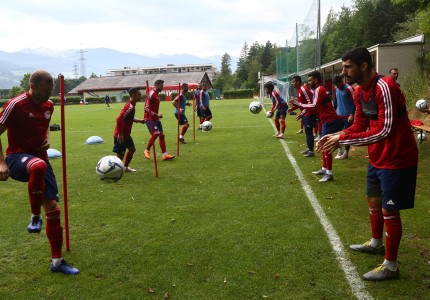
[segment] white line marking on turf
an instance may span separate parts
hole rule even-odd
[[[370,300],[374,298],[366,291],[364,284],[351,261],[348,259],[339,236],[327,217],[323,209],[319,203],[318,200],[306,180],[288,146],[284,140],[280,139],[280,141],[291,164],[295,171],[304,191],[307,196],[327,235],[338,260],[355,297],[358,299],[366,299]],[[275,130],[276,128],[273,121],[270,118],[269,120]]]

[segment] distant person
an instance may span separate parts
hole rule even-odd
[[[141,93],[139,88],[134,87],[129,89],[130,100],[126,103],[120,113],[116,119],[116,124],[114,134],[114,146],[112,151],[116,153],[118,158],[122,159],[123,161],[126,150],[128,149],[127,156],[126,154],[124,164],[125,168],[125,172],[135,172],[136,170],[129,167],[134,154],[136,150],[131,134],[133,123],[145,123],[144,120],[135,118],[135,111],[136,103],[141,101],[142,97]]]
[[[200,109],[200,98],[201,84],[198,84],[197,88],[196,89],[193,94],[193,96],[195,100],[195,109],[197,116],[199,120],[199,126],[198,130],[202,130],[201,125],[204,119],[203,120],[202,115]]]
[[[313,102],[309,104],[305,104],[294,101],[294,104],[307,109],[309,108],[316,109],[318,115],[322,125],[322,136],[340,131],[342,129],[343,123],[337,115],[327,90],[322,84],[322,77],[320,71],[314,71],[308,74],[308,82],[311,86],[314,92]],[[333,180],[332,163],[332,151],[322,151],[322,167],[320,170],[312,172],[312,174],[324,176],[318,182],[327,182]]]
[[[111,109],[110,103],[112,102],[109,96],[110,95],[106,95],[104,100],[106,105],[107,105],[106,109]]]
[[[162,158],[164,161],[168,160],[172,160],[175,156],[167,153],[166,147],[165,136],[163,130],[162,124],[160,120],[163,116],[159,111],[160,99],[159,94],[163,89],[164,85],[164,81],[159,79],[155,83],[154,89],[149,92],[147,100],[145,104],[145,112],[144,114],[147,127],[151,135],[151,137],[144,152],[144,156],[148,159],[150,159],[150,150],[154,143],[157,138],[159,138],[159,144],[162,151]]]
[[[413,208],[416,185],[418,154],[417,144],[410,127],[410,122],[406,109],[406,100],[399,87],[388,77],[380,78],[378,74],[372,70],[372,59],[368,50],[362,46],[348,50],[342,56],[343,73],[350,84],[358,83],[354,96],[356,111],[355,120],[352,126],[344,130],[322,138],[317,145],[317,150],[331,151],[338,147],[347,145],[368,146],[369,159],[366,195],[370,217],[371,239],[363,244],[350,245],[350,250],[374,254],[385,254],[385,259],[380,266],[364,274],[363,279],[373,281],[381,281],[399,277],[399,272],[397,261],[398,252],[402,235],[402,225],[400,211]],[[385,249],[383,240],[384,236],[384,224],[385,226]]]
[[[49,126],[54,108],[53,103],[50,99],[54,85],[53,77],[47,71],[39,70],[30,75],[30,90],[8,101],[0,113],[0,135],[8,130],[8,147],[6,151],[6,159],[3,154],[2,144],[0,139],[0,181],[6,181],[9,176],[15,180],[28,183],[28,193],[32,216],[26,230],[30,233],[40,233],[42,226],[41,208],[45,210],[46,226],[46,235],[50,243],[51,257],[51,263],[50,268],[51,272],[58,272],[70,275],[79,274],[79,270],[67,264],[62,255],[63,235],[63,229],[61,225],[61,212],[58,203],[58,189],[55,176],[47,155],[47,151],[50,147],[49,132]],[[24,269],[33,264],[27,264]]]
[[[179,137],[179,141],[184,144],[186,144],[184,137],[185,133],[186,133],[188,128],[189,128],[189,123],[185,113],[186,106],[191,106],[191,104],[187,101],[186,96],[186,95],[188,91],[188,84],[184,83],[181,86],[181,90],[180,92],[175,98],[172,103],[175,108],[174,113],[175,116],[178,121],[179,118],[179,124],[183,126]]]
[[[335,86],[335,97],[333,103],[337,113],[343,123],[343,130],[351,126],[354,120],[355,111],[354,94],[354,90],[349,84],[344,82],[343,77],[339,75],[333,76],[333,83]],[[338,149],[338,153],[335,159],[341,159],[339,160],[347,159],[349,154],[350,146],[346,144],[344,152],[340,146]]]
[[[317,115],[315,109],[311,108],[307,108],[305,109],[299,106],[294,105],[287,111],[293,111],[300,107],[301,113],[296,117],[303,122],[305,130],[306,138],[307,149],[301,152],[306,157],[314,157],[314,139],[313,130],[316,124]],[[292,78],[292,85],[297,91],[297,102],[305,104],[309,104],[313,102],[313,94],[306,84],[302,84],[302,78],[297,75]]]
[[[200,114],[201,114],[200,119],[200,123],[201,125],[204,121],[208,121],[212,119],[212,113],[210,107],[210,97],[208,92],[207,91],[207,84],[203,83],[201,89],[199,93],[199,100]]]
[[[268,82],[264,85],[265,91],[270,98],[272,102],[272,106],[270,111],[272,115],[275,114],[274,121],[276,129],[275,137],[280,139],[284,139],[285,128],[286,128],[285,118],[287,114],[288,106],[287,102],[280,95],[274,88],[274,84],[272,82]],[[275,113],[276,110],[276,115]]]
[[[391,68],[389,71],[389,77],[391,77],[400,88],[400,85],[398,81],[399,71],[397,68]]]

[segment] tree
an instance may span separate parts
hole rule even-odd
[[[221,69],[220,73],[214,83],[214,87],[221,90],[222,91],[231,87],[232,85],[232,80],[231,61],[231,57],[228,53],[224,53],[221,60]]]
[[[20,94],[25,92],[25,90],[20,87],[15,86],[9,91],[9,95],[8,96],[10,99],[15,97]]]
[[[262,53],[261,58],[261,68],[263,72],[267,72],[268,69],[272,61],[271,51],[272,47],[272,44],[268,41],[265,46]]]
[[[23,77],[20,82],[20,88],[21,86],[22,90],[27,91],[30,89],[30,85],[29,81],[31,74],[29,73],[25,73]]]

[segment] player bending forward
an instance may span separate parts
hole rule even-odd
[[[29,233],[39,233],[42,229],[41,207],[45,210],[46,224],[46,232],[50,245],[52,261],[50,267],[51,272],[59,272],[69,275],[75,275],[79,273],[78,269],[72,267],[66,263],[62,256],[63,233],[60,216],[60,208],[58,204],[58,189],[54,173],[47,156],[47,150],[50,146],[49,137],[49,125],[53,111],[53,102],[49,100],[54,86],[54,81],[51,75],[46,71],[39,70],[30,75],[30,90],[8,101],[0,114],[0,135],[7,130],[8,136],[8,146],[5,159],[3,155],[2,145],[0,139],[0,180],[5,181],[9,176],[16,180],[23,182],[28,182],[28,192],[32,214],[31,221],[27,228]]]

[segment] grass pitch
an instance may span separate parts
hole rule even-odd
[[[190,128],[185,137],[188,144],[180,146],[180,156],[171,161],[162,162],[158,140],[156,144],[159,176],[155,177],[153,161],[146,160],[142,154],[150,135],[143,124],[135,124],[132,133],[137,151],[130,166],[139,171],[125,174],[121,181],[111,184],[101,183],[95,172],[96,163],[101,157],[112,154],[115,119],[124,104],[117,103],[108,111],[104,105],[66,106],[66,125],[69,221],[71,252],[63,252],[66,260],[82,271],[76,278],[49,272],[49,246],[44,231],[40,234],[28,234],[26,228],[30,214],[26,184],[10,180],[0,183],[0,205],[3,217],[0,223],[0,299],[327,299],[352,299],[356,297],[347,281],[325,232],[306,196],[280,141],[272,137],[273,127],[263,112],[255,116],[248,111],[249,100],[211,101],[213,130],[209,132],[197,132],[195,142]],[[288,116],[285,142],[338,235],[349,259],[360,275],[382,263],[384,257],[348,252],[348,244],[365,242],[370,236],[367,206],[365,200],[366,148],[352,148],[349,160],[334,162],[334,181],[324,184],[318,182],[319,177],[310,174],[321,166],[320,154],[313,158],[304,158],[299,152],[305,148],[305,134],[295,134],[299,127],[293,116]],[[430,241],[429,216],[430,210],[428,180],[430,172],[430,145],[428,141],[419,145],[420,158],[415,209],[402,212],[404,231],[399,254],[400,279],[381,283],[364,283],[365,289],[374,299],[427,299],[430,292]],[[168,153],[176,154],[176,122],[170,102],[162,102],[160,110],[165,116],[162,121],[166,136]],[[61,159],[50,160],[55,170],[62,198]],[[51,147],[61,151],[60,132],[51,132]],[[106,142],[100,145],[86,145],[84,140],[93,135],[101,136]],[[56,107],[53,122],[60,124],[60,108]],[[136,109],[136,118],[143,116],[143,103]],[[189,109],[186,116],[193,120]],[[4,149],[7,143],[3,137]]]

